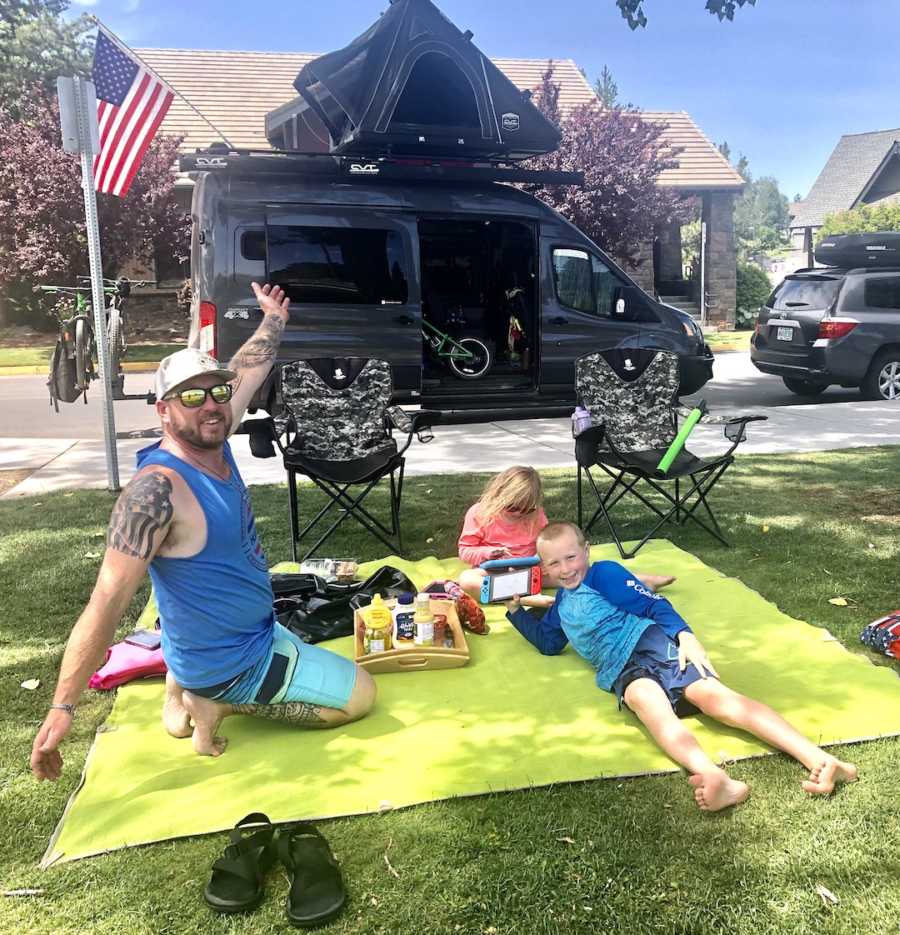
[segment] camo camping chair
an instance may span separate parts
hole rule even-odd
[[[320,358],[293,362],[282,366],[280,376],[284,413],[276,420],[269,420],[273,437],[281,451],[287,476],[290,511],[293,561],[297,561],[298,545],[336,510],[338,514],[303,555],[304,560],[314,553],[350,515],[396,554],[403,556],[400,512],[405,462],[404,454],[415,433],[423,443],[431,439],[430,424],[435,414],[423,411],[411,413],[390,405],[393,390],[390,365],[384,360],[359,358]],[[327,495],[328,502],[301,530],[298,497],[298,477],[306,476]],[[371,513],[362,503],[383,478],[390,482],[390,526]],[[396,428],[402,440],[399,445],[392,432]]]
[[[684,526],[690,519],[723,544],[729,546],[707,499],[709,493],[734,460],[734,451],[746,437],[746,423],[767,418],[765,416],[742,416],[728,419],[705,416],[702,421],[723,423],[725,435],[732,445],[723,453],[714,457],[699,458],[683,447],[666,473],[657,468],[678,431],[678,417],[690,411],[678,404],[679,370],[678,356],[664,351],[618,351],[589,354],[576,361],[576,395],[591,415],[593,425],[575,437],[578,522],[586,534],[602,516],[623,558],[631,558],[666,522]],[[653,525],[630,551],[626,551],[611,514],[615,505],[627,494],[634,495],[655,517]],[[597,506],[588,523],[584,526],[583,485],[585,479],[597,498]],[[601,487],[603,473],[612,481],[607,487]],[[599,479],[591,470],[599,469]]]

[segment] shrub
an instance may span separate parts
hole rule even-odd
[[[754,264],[738,262],[737,267],[736,312],[735,324],[738,329],[753,328],[760,307],[764,304],[772,289],[768,276],[760,267]]]
[[[887,204],[865,205],[855,209],[839,212],[826,216],[822,227],[817,231],[816,238],[817,243],[827,235],[885,231],[900,231],[900,204],[886,203]]]

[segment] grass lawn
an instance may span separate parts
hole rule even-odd
[[[53,345],[42,345],[30,347],[0,347],[0,368],[7,367],[34,366],[48,366],[53,349]],[[126,363],[139,363],[143,362],[157,364],[159,360],[171,353],[183,348],[185,344],[172,344],[151,343],[147,344],[130,344],[124,359]]]
[[[721,351],[750,351],[750,339],[753,334],[752,330],[724,331],[704,334],[706,342],[714,352]]]
[[[799,787],[804,771],[781,755],[737,763],[731,773],[752,783],[750,802],[731,813],[709,816],[697,811],[683,775],[588,782],[429,804],[395,812],[329,821],[323,827],[342,864],[351,895],[348,910],[327,931],[339,933],[525,935],[544,933],[655,933],[760,935],[898,932],[897,893],[900,814],[895,805],[900,742],[886,739],[843,749],[860,766],[862,781],[827,800],[805,798]],[[108,493],[83,491],[0,504],[0,660],[0,890],[39,889],[38,896],[0,896],[0,932],[108,933],[285,932],[285,877],[272,873],[263,907],[246,917],[215,918],[201,896],[211,862],[221,854],[225,838],[220,834],[131,849],[41,872],[36,864],[80,774],[93,733],[111,707],[109,696],[87,692],[66,745],[64,777],[56,784],[37,784],[27,767],[32,738],[47,709],[65,639],[93,584],[111,503]],[[900,522],[900,447],[816,454],[744,457],[718,487],[714,499],[734,549],[723,549],[699,531],[681,530],[675,540],[713,566],[740,578],[791,615],[828,629],[854,652],[866,653],[857,638],[864,624],[897,606],[898,526]],[[463,511],[476,497],[485,477],[470,475],[407,479],[403,527],[411,556],[452,554]],[[253,488],[258,528],[272,563],[289,555],[286,491],[278,486]],[[546,510],[551,517],[574,517],[573,471],[545,472]],[[333,552],[370,559],[383,553],[378,544],[347,531],[333,542]],[[841,900],[827,906],[816,891],[819,883]],[[37,677],[43,683],[35,693],[19,689],[22,680]],[[128,623],[133,622],[147,595],[146,587],[136,598]],[[848,598],[845,608],[827,603],[832,596]]]

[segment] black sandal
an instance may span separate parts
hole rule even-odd
[[[303,927],[315,927],[331,920],[339,914],[346,901],[346,893],[340,869],[326,840],[312,824],[302,822],[279,831],[277,845],[280,859],[288,871],[290,887],[287,897],[286,908],[288,919],[293,925]]]
[[[229,834],[232,843],[226,846],[223,856],[214,862],[210,879],[204,890],[204,899],[211,908],[220,913],[237,913],[256,908],[263,896],[263,877],[275,860],[274,829],[268,817],[261,813],[253,813],[240,820]]]

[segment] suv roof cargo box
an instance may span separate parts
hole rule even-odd
[[[848,268],[863,267],[900,267],[900,232],[873,232],[827,236],[817,246],[814,254],[816,262],[831,266]]]
[[[472,32],[461,33],[429,0],[392,0],[390,8],[365,32],[343,49],[323,55],[304,66],[293,83],[301,97],[266,116],[266,133],[271,144],[277,148],[321,153],[328,145],[332,153],[344,155],[435,154],[458,158],[476,157],[510,161],[554,151],[560,143],[560,132],[530,101],[530,93],[521,91],[471,43]]]

